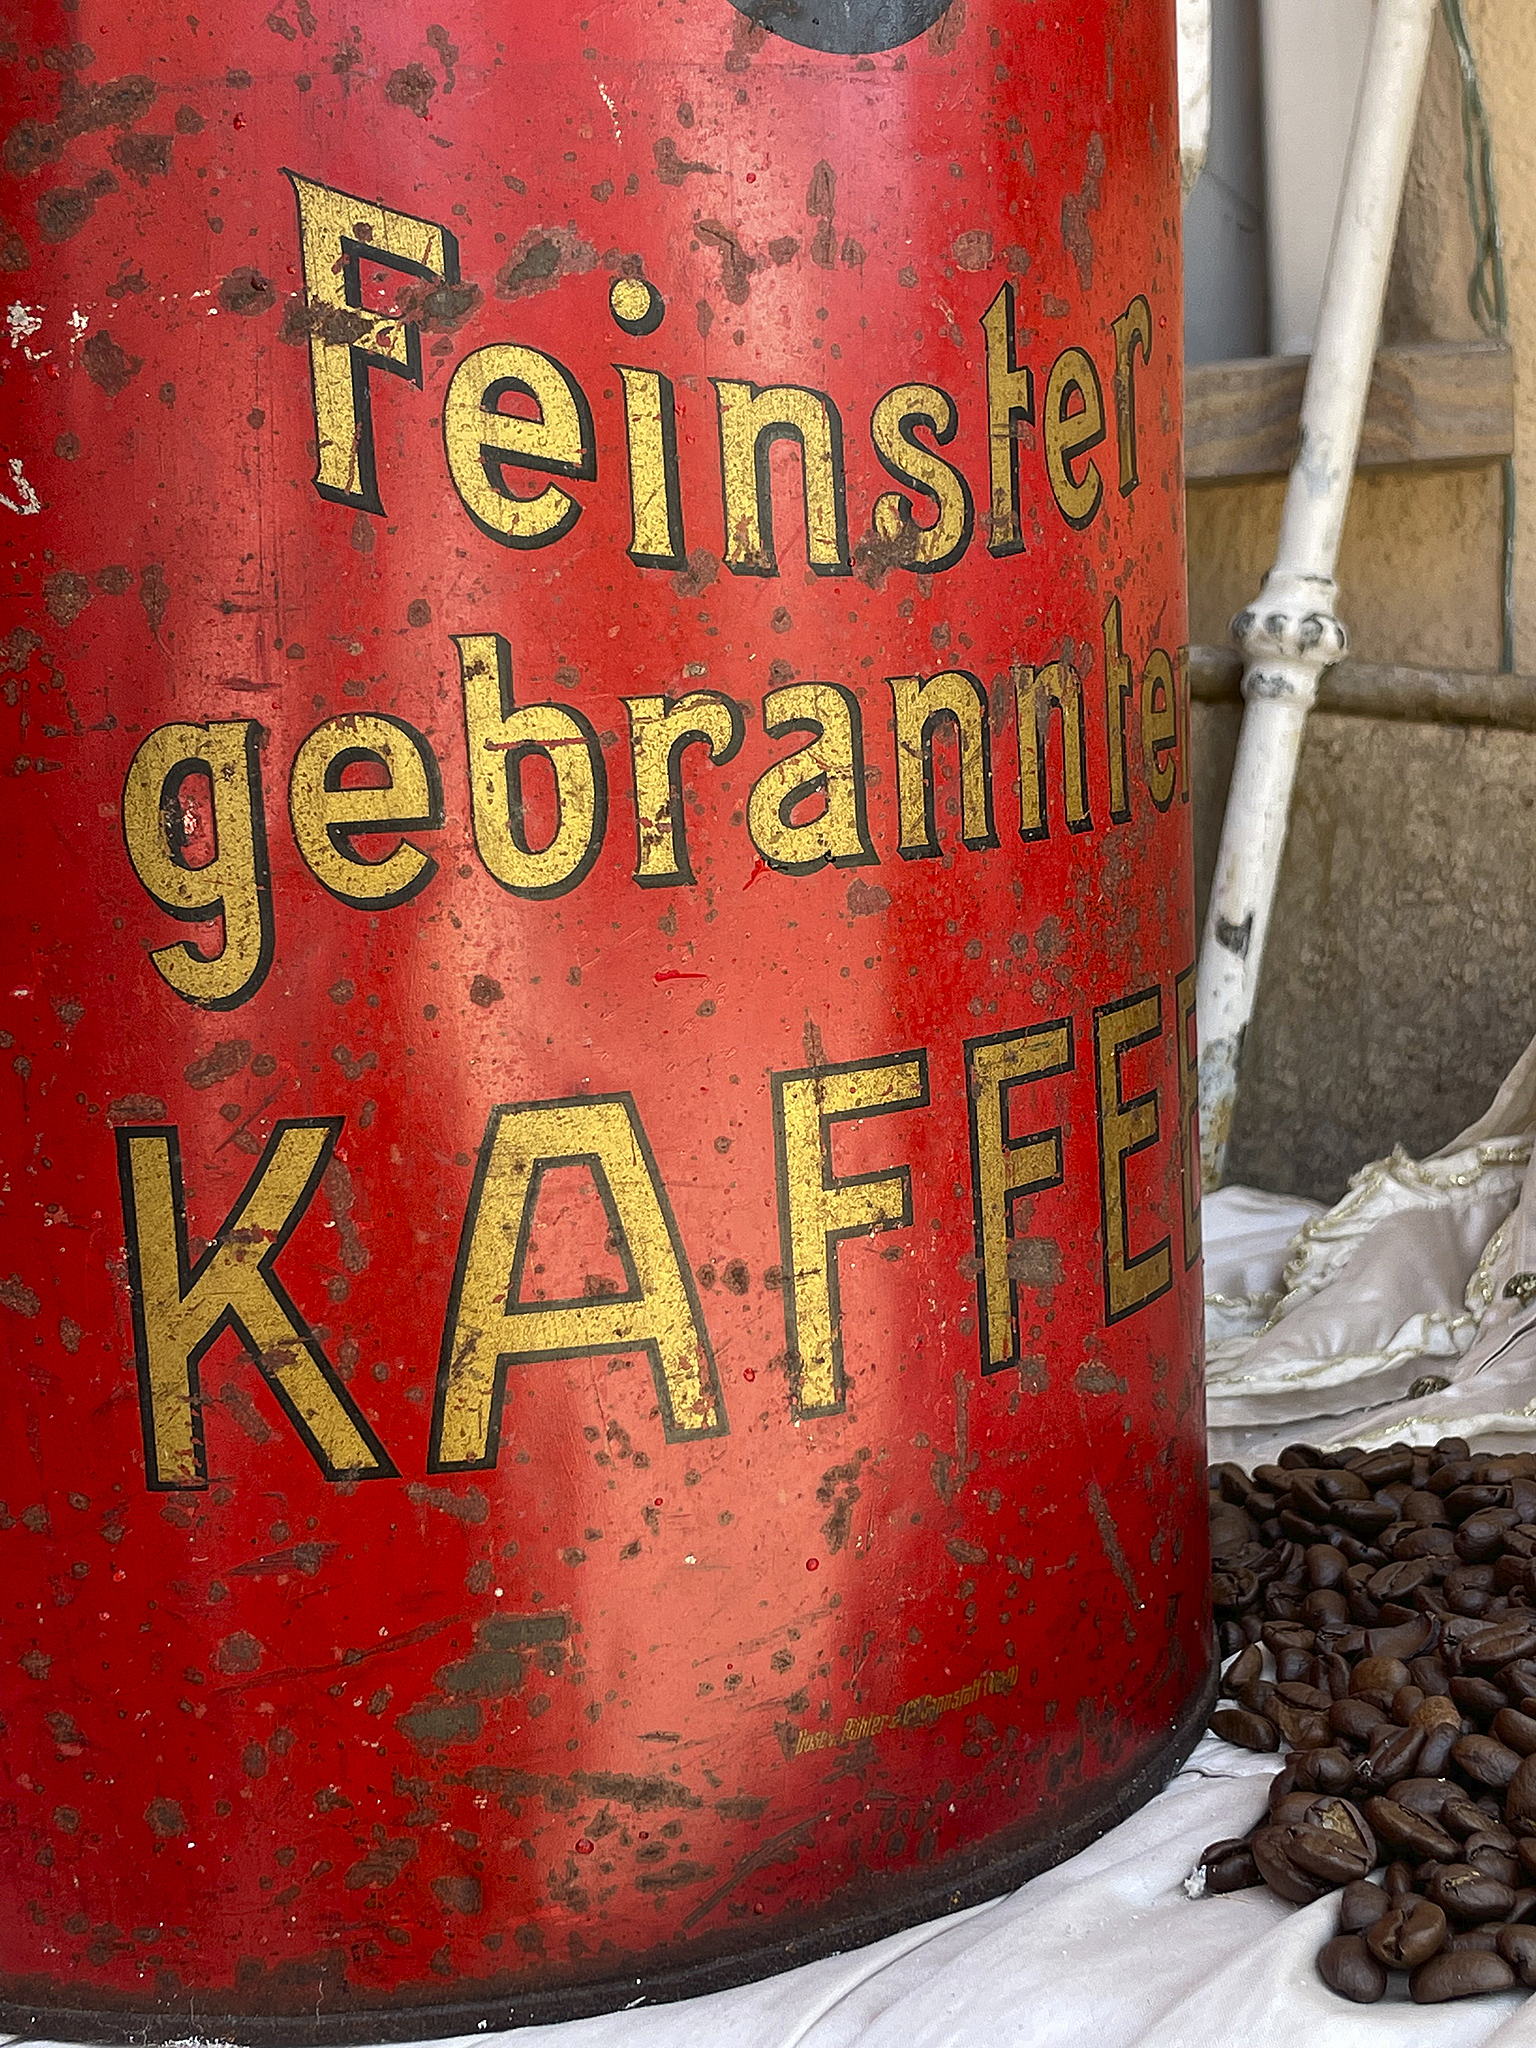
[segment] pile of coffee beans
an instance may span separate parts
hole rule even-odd
[[[1215,1842],[1200,1859],[1208,1894],[1261,1885],[1297,1904],[1338,1892],[1338,1930],[1318,1954],[1318,1972],[1331,1989],[1362,2004],[1382,1998],[1393,1972],[1406,1972],[1411,1998],[1426,2004],[1536,1984],[1536,1454],[1473,1454],[1463,1439],[1443,1439],[1430,1450],[1398,1444],[1373,1452],[1292,1446],[1250,1474],[1230,1463],[1211,1468],[1212,1593],[1225,1671],[1211,1729],[1231,1743],[1282,1756],[1263,1819],[1247,1838]]]

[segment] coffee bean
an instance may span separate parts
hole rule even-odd
[[[1497,1938],[1498,1928],[1492,1925],[1461,1927],[1447,1935],[1444,1952],[1497,1954]]]
[[[1342,1934],[1327,1942],[1317,1956],[1318,1973],[1330,1989],[1357,2003],[1374,2003],[1384,1996],[1388,1981],[1388,1970],[1371,1951],[1360,1934]]]
[[[1445,1945],[1448,1929],[1444,1911],[1426,1899],[1408,1896],[1393,1905],[1364,1931],[1366,1941],[1372,1952],[1389,1969],[1413,1969],[1425,1962]]]
[[[1407,1664],[1398,1658],[1367,1655],[1354,1664],[1351,1674],[1350,1688],[1352,1697],[1367,1693],[1379,1694],[1389,1699],[1411,1681]]]
[[[1439,1655],[1422,1655],[1409,1661],[1410,1679],[1423,1689],[1427,1697],[1444,1696],[1449,1692],[1450,1672]]]
[[[1474,1672],[1491,1672],[1518,1659],[1529,1657],[1536,1648],[1536,1616],[1498,1622],[1481,1630],[1464,1640],[1461,1645],[1463,1661]]]
[[[1292,1706],[1282,1696],[1277,1696],[1269,1711],[1268,1717],[1293,1749],[1304,1750],[1329,1746],[1333,1737],[1325,1714]]]
[[[1519,1754],[1490,1736],[1473,1735],[1459,1738],[1453,1745],[1451,1754],[1458,1767],[1470,1778],[1493,1789],[1503,1790],[1514,1777],[1522,1761]]]
[[[1461,1738],[1462,1727],[1459,1720],[1454,1722],[1443,1722],[1430,1728],[1426,1733],[1418,1761],[1420,1771],[1438,1776],[1443,1775],[1450,1765],[1456,1742]]]
[[[1488,1877],[1465,1863],[1441,1863],[1426,1885],[1426,1897],[1457,1921],[1480,1922],[1503,1918],[1514,1902],[1514,1887]]]
[[[1433,1646],[1439,1636],[1439,1624],[1428,1616],[1420,1614],[1414,1620],[1385,1627],[1369,1628],[1366,1635],[1367,1649],[1371,1656],[1405,1660],[1417,1655]]]
[[[1458,1844],[1446,1831],[1431,1820],[1404,1807],[1388,1797],[1376,1796],[1366,1800],[1364,1809],[1365,1817],[1377,1835],[1394,1849],[1403,1851],[1417,1859],[1432,1858],[1448,1863],[1458,1860]]]
[[[1326,1590],[1338,1587],[1349,1568],[1348,1561],[1340,1550],[1329,1544],[1314,1543],[1305,1550],[1305,1566],[1311,1586],[1317,1590]]]
[[[1251,1840],[1251,1852],[1264,1883],[1280,1897],[1301,1904],[1308,1904],[1323,1896],[1333,1885],[1331,1878],[1322,1878],[1301,1869],[1292,1862],[1287,1852],[1294,1830],[1283,1825],[1259,1828]]]
[[[1424,1559],[1391,1562],[1375,1572],[1368,1582],[1368,1592],[1377,1601],[1404,1600],[1419,1587],[1431,1582],[1436,1575],[1431,1561]]]
[[[1462,1844],[1461,1860],[1482,1873],[1513,1889],[1519,1884],[1521,1872],[1517,1859],[1501,1849],[1484,1834],[1475,1834]]]
[[[1454,1703],[1473,1718],[1488,1723],[1510,1703],[1500,1688],[1485,1678],[1457,1675],[1449,1680],[1449,1695]]]
[[[1263,1654],[1256,1645],[1249,1645],[1235,1657],[1222,1676],[1220,1683],[1220,1691],[1228,1697],[1236,1697],[1244,1685],[1261,1677],[1263,1666]]]
[[[1218,1708],[1211,1716],[1210,1725],[1213,1732],[1236,1745],[1255,1752],[1274,1752],[1280,1748],[1280,1738],[1275,1726],[1267,1719],[1239,1708]]]
[[[1214,1843],[1203,1852],[1199,1863],[1205,1874],[1205,1887],[1208,1894],[1217,1895],[1255,1887],[1263,1883],[1247,1840],[1230,1839]]]
[[[1373,1736],[1368,1753],[1357,1763],[1357,1781],[1361,1787],[1383,1788],[1411,1775],[1416,1767],[1426,1739],[1422,1732],[1412,1728],[1401,1728],[1389,1723]]]
[[[1515,1971],[1501,1955],[1466,1951],[1438,1954],[1414,1971],[1410,1979],[1410,1995],[1416,2003],[1437,2003],[1470,1996],[1478,1996],[1513,1988],[1516,1980]]]
[[[1339,1931],[1345,1933],[1363,1932],[1390,1909],[1392,1902],[1382,1887],[1368,1880],[1355,1880],[1345,1887],[1339,1897]]]
[[[1447,1801],[1454,1798],[1464,1798],[1468,1795],[1463,1787],[1444,1778],[1432,1778],[1419,1776],[1400,1781],[1392,1790],[1392,1797],[1400,1804],[1431,1819],[1437,1819]]]
[[[1297,1788],[1320,1792],[1345,1792],[1353,1788],[1356,1778],[1356,1764],[1341,1748],[1332,1746],[1308,1751],[1297,1759]]]
[[[1536,1833],[1536,1757],[1530,1757],[1523,1760],[1505,1789],[1505,1821],[1516,1834]]]
[[[1376,1729],[1389,1724],[1389,1717],[1384,1711],[1371,1703],[1354,1697],[1334,1699],[1328,1711],[1329,1727],[1338,1735],[1357,1741],[1368,1742]]]
[[[1379,1489],[1393,1483],[1408,1480],[1413,1470],[1413,1458],[1411,1449],[1403,1445],[1394,1445],[1373,1453],[1354,1465],[1353,1469],[1357,1477],[1372,1488]]]
[[[1513,1969],[1520,1983],[1529,1988],[1536,1988],[1536,1926],[1504,1926],[1497,1932],[1497,1952]]]

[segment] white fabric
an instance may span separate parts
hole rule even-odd
[[[1421,2009],[1408,2003],[1402,1979],[1377,2006],[1357,2007],[1327,1991],[1315,1974],[1315,1953],[1336,1928],[1331,1899],[1298,1911],[1260,1889],[1219,1897],[1187,1897],[1184,1883],[1210,1841],[1244,1834],[1260,1814],[1273,1759],[1256,1758],[1207,1736],[1165,1792],[1082,1854],[1008,1896],[859,1950],[708,1998],[468,2040],[528,2048],[972,2048],[1522,2048],[1536,2048],[1536,2005],[1522,1991]],[[1532,1046],[1483,1118],[1428,1161],[1395,1155],[1363,1170],[1335,1208],[1233,1187],[1205,1202],[1212,1456],[1260,1463],[1298,1436],[1320,1444],[1431,1441],[1447,1433],[1528,1445],[1536,1440],[1536,1304],[1502,1298],[1508,1279],[1536,1271],[1536,1175],[1525,1181],[1536,1123],[1536,1046]]]
[[[1513,1446],[1536,1441],[1536,1299],[1505,1298],[1506,1283],[1536,1269],[1536,1181],[1527,1178],[1536,1124],[1536,1044],[1522,1057],[1485,1115],[1436,1154],[1417,1162],[1400,1151],[1361,1170],[1339,1204],[1294,1226],[1294,1206],[1244,1190],[1224,1191],[1209,1202],[1206,1232],[1215,1249],[1208,1268],[1207,1400],[1213,1457],[1261,1463],[1298,1436],[1322,1445],[1430,1442],[1450,1433]],[[1233,1255],[1223,1241],[1230,1222],[1241,1226],[1242,1279],[1232,1280]]]

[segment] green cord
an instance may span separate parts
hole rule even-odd
[[[1491,339],[1506,340],[1508,327],[1508,297],[1503,244],[1494,173],[1492,138],[1461,0],[1441,0],[1442,12],[1460,65],[1465,188],[1475,250],[1467,302],[1481,332]],[[1512,457],[1502,463],[1503,514],[1501,616],[1501,671],[1513,673],[1514,659],[1517,481]]]

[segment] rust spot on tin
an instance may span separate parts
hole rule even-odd
[[[408,1838],[386,1838],[380,1828],[375,1844],[368,1853],[348,1868],[343,1882],[349,1891],[384,1889],[396,1882],[406,1867],[418,1853],[417,1843]]]
[[[183,104],[177,108],[172,122],[176,133],[189,136],[201,133],[206,125],[202,116],[195,108],[188,104]]]
[[[452,1493],[414,1481],[406,1488],[407,1496],[414,1504],[433,1508],[467,1524],[477,1525],[485,1521],[489,1513],[489,1501],[484,1492],[476,1486],[467,1487],[463,1494]]]
[[[727,73],[739,73],[748,69],[753,55],[762,48],[768,33],[766,25],[750,20],[743,13],[733,17],[731,46],[724,56],[723,67]]]
[[[460,1703],[433,1704],[427,1701],[396,1717],[396,1724],[411,1743],[421,1752],[430,1753],[448,1746],[473,1741],[479,1736],[482,1723],[480,1706],[471,1700]]]
[[[230,1676],[251,1674],[258,1669],[265,1655],[264,1646],[249,1631],[239,1630],[220,1641],[214,1653],[213,1661],[217,1669]]]
[[[680,599],[689,600],[697,597],[718,579],[720,567],[719,559],[709,550],[703,547],[689,551],[686,567],[673,576],[673,591]]]
[[[276,291],[269,279],[252,266],[241,266],[230,273],[221,281],[217,293],[218,304],[226,313],[252,315],[267,312],[276,304]]]
[[[114,162],[146,187],[152,177],[168,175],[172,167],[173,137],[169,134],[130,132],[122,135],[113,143],[110,153]]]
[[[694,222],[694,232],[703,239],[713,242],[719,250],[721,261],[721,285],[728,300],[735,305],[744,304],[748,298],[751,276],[758,267],[757,259],[747,253],[733,229],[712,218]]]
[[[444,96],[453,93],[456,81],[455,67],[459,57],[459,47],[451,41],[445,28],[440,24],[431,24],[426,31],[426,40],[437,54],[444,74]]]
[[[0,1279],[0,1303],[17,1314],[27,1318],[35,1317],[39,1313],[41,1304],[39,1296],[21,1280],[19,1274],[14,1273],[7,1279]]]
[[[45,602],[50,615],[60,626],[66,627],[72,624],[91,601],[92,593],[86,578],[72,570],[61,570],[45,580],[43,587]]]
[[[1104,143],[1100,134],[1095,131],[1090,137],[1087,150],[1087,166],[1082,186],[1078,192],[1065,194],[1062,203],[1062,243],[1074,260],[1081,287],[1085,293],[1092,288],[1095,251],[1088,215],[1101,209],[1101,182],[1106,166]]]
[[[1080,1392],[1092,1395],[1125,1394],[1128,1390],[1127,1381],[1104,1366],[1093,1362],[1083,1362],[1074,1374],[1073,1384]]]
[[[470,1875],[442,1876],[432,1880],[431,1889],[445,1909],[465,1915],[479,1914],[483,1909],[483,1894],[480,1880]]]
[[[110,173],[103,171],[94,175],[83,188],[59,188],[39,196],[35,211],[44,239],[52,243],[60,243],[72,237],[94,213],[97,200],[117,188],[117,181]]]
[[[261,1416],[249,1394],[242,1388],[231,1382],[225,1382],[219,1389],[219,1402],[245,1436],[253,1443],[262,1445],[276,1440],[276,1433]],[[253,1567],[243,1566],[235,1569],[249,1571]]]
[[[952,4],[929,30],[927,36],[928,47],[933,56],[944,57],[951,55],[958,45],[966,23],[966,0],[954,0]]]
[[[993,240],[990,230],[972,229],[955,236],[952,246],[952,253],[959,268],[968,272],[983,272],[993,260]]]
[[[142,358],[130,356],[105,329],[99,329],[88,337],[82,348],[81,357],[89,377],[108,397],[120,394],[144,366]]]
[[[385,97],[391,104],[408,109],[419,118],[425,120],[431,100],[437,89],[437,82],[424,64],[414,60],[392,73],[385,86]]]
[[[873,590],[883,590],[889,572],[896,567],[910,566],[916,558],[922,542],[922,531],[910,517],[905,517],[895,535],[888,540],[870,530],[856,543],[853,556],[855,572]]]
[[[575,233],[574,228],[532,227],[521,238],[494,279],[497,297],[515,300],[530,297],[560,282],[566,276],[585,274],[597,266],[597,251]]]
[[[945,1539],[946,1550],[956,1562],[969,1566],[981,1565],[989,1561],[989,1553],[981,1546],[959,1536],[951,1536]]]
[[[471,282],[450,283],[440,279],[414,281],[402,287],[394,301],[394,317],[415,322],[424,332],[448,334],[462,326],[482,302],[483,294],[479,286]]]
[[[244,1068],[250,1060],[252,1048],[248,1040],[218,1041],[210,1050],[184,1067],[183,1078],[193,1089],[204,1090],[230,1078]]]
[[[505,991],[499,981],[482,973],[474,976],[469,986],[469,1000],[476,1007],[487,1009],[504,1000]]]
[[[60,1318],[58,1328],[59,1339],[66,1352],[73,1355],[78,1352],[84,1333],[80,1325],[67,1315]]]
[[[1094,1479],[1087,1482],[1086,1494],[1102,1544],[1113,1568],[1136,1606],[1141,1607],[1143,1603],[1135,1577],[1120,1541],[1118,1531],[1104,1494]]]
[[[528,1651],[542,1648],[541,1666],[547,1676],[554,1676],[563,1665],[570,1617],[561,1611],[549,1614],[495,1615],[476,1627],[476,1648],[469,1656],[440,1668],[433,1676],[442,1692],[452,1695],[496,1700],[521,1690],[528,1676]]]
[[[834,224],[836,192],[836,173],[826,160],[820,160],[814,167],[808,187],[805,211],[819,222],[809,250],[812,261],[822,268],[830,269],[834,266],[836,251]]]
[[[656,176],[662,183],[675,186],[681,185],[689,174],[717,175],[719,167],[697,160],[685,159],[679,155],[675,139],[663,136],[652,145]]]
[[[1056,1240],[1045,1237],[1024,1237],[1011,1240],[1005,1257],[1008,1277],[1047,1294],[1062,1282],[1064,1268],[1060,1246]]]
[[[385,321],[385,315],[367,313],[348,307],[307,303],[302,296],[294,296],[285,307],[278,339],[291,343],[305,342],[313,335],[326,342],[343,346],[357,343],[375,332]]]
[[[356,1195],[350,1170],[338,1155],[333,1154],[323,1174],[321,1186],[331,1208],[336,1227],[339,1260],[348,1273],[355,1275],[366,1269],[371,1258],[351,1215]]]
[[[185,1834],[188,1828],[183,1808],[176,1800],[164,1797],[158,1797],[151,1800],[145,1810],[144,1817],[156,1836],[163,1839]]]
[[[850,880],[845,899],[850,917],[859,917],[879,914],[889,907],[891,900],[890,893],[881,884],[865,882],[862,877],[856,875]]]

